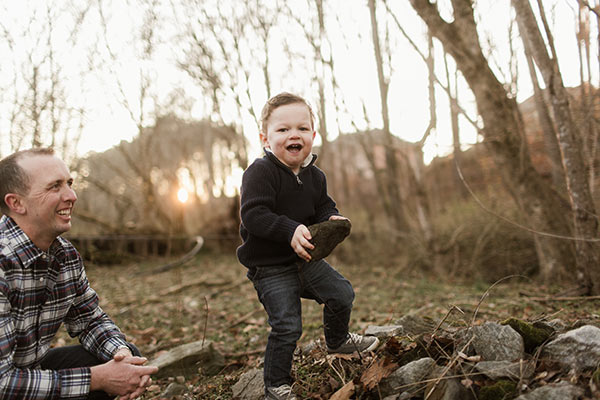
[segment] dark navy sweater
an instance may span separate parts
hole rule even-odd
[[[267,266],[277,266],[288,265],[300,259],[290,245],[294,232],[300,224],[309,225],[328,220],[331,215],[339,215],[335,203],[328,195],[325,173],[314,165],[316,154],[309,165],[301,169],[297,176],[270,152],[266,150],[264,158],[255,160],[246,170],[243,175],[241,189],[241,218],[240,233],[243,243],[237,250],[237,255],[240,262],[248,268]]]

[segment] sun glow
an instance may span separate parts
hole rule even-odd
[[[184,188],[180,188],[177,193],[177,198],[180,203],[184,204],[188,201],[189,197],[189,195],[188,191]]]

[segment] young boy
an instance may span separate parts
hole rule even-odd
[[[323,260],[312,261],[308,251],[313,249],[308,225],[328,220],[343,219],[327,192],[325,174],[314,165],[317,156],[311,153],[315,134],[313,110],[303,98],[289,93],[282,93],[270,99],[262,110],[260,138],[265,150],[265,156],[254,161],[244,172],[241,189],[241,221],[240,232],[243,243],[237,250],[238,259],[248,270],[247,276],[251,280],[266,311],[271,329],[264,358],[264,378],[266,399],[279,399],[296,400],[291,388],[291,369],[294,350],[302,332],[301,297],[315,300],[324,305],[323,321],[326,344],[329,352],[344,353],[373,350],[378,344],[378,339],[347,332],[354,295],[350,282]]]

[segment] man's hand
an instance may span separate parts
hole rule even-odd
[[[142,366],[147,362],[147,358],[131,356],[130,352],[126,349],[121,349],[114,355],[113,359],[103,364],[91,367],[91,382],[90,391],[97,390],[101,390],[113,395],[119,395],[122,399],[127,400],[134,399],[144,393],[146,387],[150,385],[152,381],[150,375],[157,372],[159,368],[152,366]]]
[[[113,359],[116,361],[120,361],[127,357],[131,357],[133,356],[130,349],[125,347],[121,347],[113,356]]]
[[[311,255],[305,250],[307,249],[311,250],[314,249],[314,245],[309,241],[312,237],[307,227],[301,224],[297,227],[291,240],[290,244],[293,249],[300,258],[308,262],[311,260]]]

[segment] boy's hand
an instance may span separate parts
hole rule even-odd
[[[333,215],[329,217],[329,220],[347,220],[349,219],[340,215]]]
[[[311,260],[311,256],[305,249],[314,249],[314,245],[308,240],[312,239],[310,232],[306,226],[301,224],[296,229],[293,236],[290,244],[293,249],[300,258],[308,262]]]

